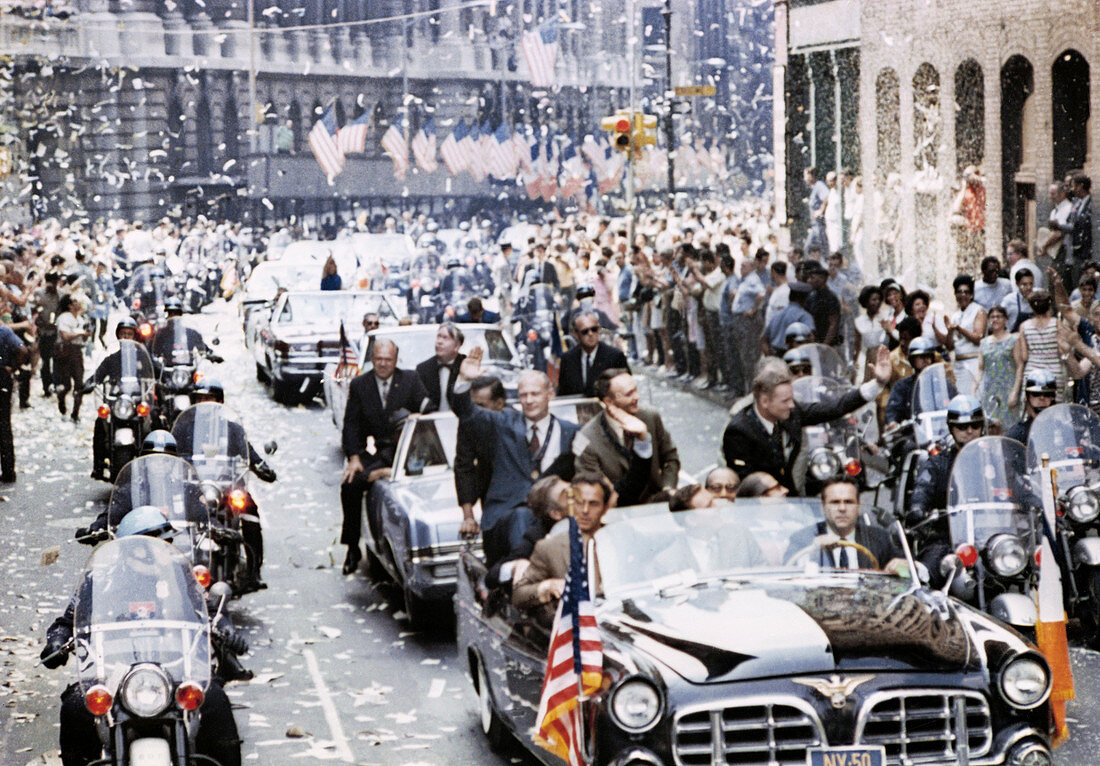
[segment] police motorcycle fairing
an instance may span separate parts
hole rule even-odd
[[[558,305],[551,287],[540,282],[535,282],[517,300],[513,314],[513,329],[515,333],[516,347],[522,351],[526,365],[540,371],[546,372],[549,361],[559,359],[562,352],[562,342],[558,324]]]
[[[1039,488],[1043,469],[1054,471],[1053,489],[1056,493],[1056,528],[1052,530],[1055,556],[1061,569],[1067,613],[1079,618],[1087,642],[1095,648],[1100,646],[1100,419],[1089,409],[1077,404],[1061,404],[1047,408],[1037,416],[1031,426],[1027,448],[1027,468],[1033,484]]]
[[[939,563],[941,574],[948,579],[950,594],[1027,633],[1033,630],[1037,617],[1033,593],[1038,581],[1038,569],[1034,555],[1039,543],[1041,510],[1036,488],[1026,472],[1026,447],[1016,441],[999,435],[977,438],[963,447],[955,458],[950,477],[946,514],[949,551]],[[932,516],[922,524],[937,524],[937,516]]]
[[[870,488],[881,475],[877,470],[873,478],[868,476],[868,460],[874,462],[873,450],[878,438],[877,422],[873,403],[869,403],[849,414],[830,422],[803,428],[803,452],[796,464],[796,474],[802,473],[805,496],[817,496],[822,483],[831,478],[847,476],[860,482],[861,488]],[[827,377],[800,377],[793,381],[795,401],[802,405],[839,398],[851,388],[848,384]]]
[[[152,428],[152,420],[156,407],[155,368],[148,352],[142,344],[128,340],[119,340],[119,350],[109,357],[110,362],[103,374],[92,381],[96,394],[97,416],[101,422],[105,441],[105,455],[108,465],[110,482],[114,482],[122,468],[137,455],[142,441]]]

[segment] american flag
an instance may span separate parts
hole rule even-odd
[[[337,142],[337,128],[334,107],[330,107],[314,125],[308,135],[308,142],[313,153],[331,185],[335,177],[342,171],[344,164],[344,155]]]
[[[348,340],[343,322],[341,322],[339,332],[340,356],[340,360],[337,365],[335,372],[336,377],[354,377],[358,375],[359,371],[358,360],[355,351],[351,346]]]
[[[513,132],[512,139],[514,155],[518,164],[525,170],[531,170],[531,143],[529,139],[530,129],[525,126],[523,130],[517,129]]]
[[[482,182],[486,175],[486,169],[482,152],[481,131],[475,123],[462,141],[459,142],[459,147],[466,162],[466,168],[476,182]]]
[[[591,694],[601,688],[603,663],[602,643],[588,588],[588,573],[580,531],[575,519],[569,516],[570,562],[564,591],[554,621],[537,719],[536,743],[572,766],[585,765],[580,694]]]
[[[361,153],[365,151],[369,122],[369,115],[365,113],[360,116],[340,129],[337,136],[337,143],[343,154]]]
[[[433,172],[438,166],[436,159],[436,140],[434,120],[429,119],[420,129],[411,144],[412,150],[418,166],[425,172]]]
[[[522,35],[521,45],[532,85],[537,88],[548,88],[554,84],[554,73],[558,48],[559,28],[557,21],[549,21]]]
[[[466,168],[466,164],[459,143],[468,134],[464,121],[460,121],[453,131],[442,143],[440,147],[440,154],[450,174],[454,176]]]
[[[404,135],[396,126],[391,124],[381,140],[381,145],[394,161],[394,176],[403,179],[409,166],[408,153],[408,145]]]
[[[561,197],[566,198],[578,195],[584,188],[587,171],[572,142],[568,142],[562,152],[561,173],[559,182]]]
[[[489,159],[489,169],[492,175],[501,180],[511,179],[515,176],[517,160],[515,153],[515,146],[508,131],[506,126],[502,123],[491,137],[492,141]]]
[[[530,146],[529,154],[530,158],[529,162],[525,163],[526,168],[523,174],[523,181],[526,192],[531,200],[537,199],[541,193],[540,143],[536,139]]]

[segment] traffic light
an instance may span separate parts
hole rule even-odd
[[[615,115],[603,118],[601,121],[601,128],[611,134],[610,139],[611,143],[617,150],[625,152],[629,151],[631,147],[631,121],[627,113],[620,113]]]
[[[640,153],[644,146],[656,144],[656,135],[655,131],[657,124],[657,119],[655,115],[649,115],[639,112],[633,113],[633,145],[636,153]]]

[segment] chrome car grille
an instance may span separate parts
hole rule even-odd
[[[680,766],[711,766],[716,763],[737,766],[805,766],[808,748],[822,745],[824,741],[823,728],[816,714],[810,706],[795,698],[785,699],[770,698],[762,700],[749,700],[724,708],[688,712],[676,718],[673,735],[673,750],[676,761]]]
[[[884,746],[889,764],[916,764],[957,759],[959,746],[963,737],[958,718],[965,718],[965,738],[970,758],[979,757],[989,752],[993,739],[991,715],[988,702],[982,693],[957,689],[911,689],[883,691],[870,695],[863,705],[857,721],[855,740],[857,744]],[[962,716],[957,715],[956,702],[966,705]]]

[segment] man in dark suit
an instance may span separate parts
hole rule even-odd
[[[454,323],[445,323],[439,327],[435,341],[435,355],[417,365],[416,371],[429,398],[428,412],[448,412],[452,410],[453,389],[458,376],[458,369],[465,356],[458,352],[464,341],[464,335]]]
[[[577,471],[602,473],[617,487],[619,492],[618,507],[648,502],[659,492],[676,488],[681,464],[676,447],[658,412],[640,407],[637,385],[632,375],[624,369],[611,368],[602,372],[595,384],[595,393],[605,407],[604,411],[585,425],[574,444],[581,449],[576,458]],[[636,491],[624,493],[619,483],[629,470],[635,454],[646,462],[646,480]]]
[[[825,519],[792,535],[785,558],[789,558],[813,545],[818,549],[809,555],[817,557],[822,566],[843,569],[874,569],[876,562],[879,569],[897,575],[905,562],[899,549],[886,529],[866,524],[861,518],[858,487],[854,481],[846,476],[827,480],[822,491],[822,503]],[[862,545],[876,558],[874,562],[862,551],[850,546],[836,545],[837,541],[847,541]]]
[[[372,370],[353,379],[350,384],[342,431],[342,446],[347,462],[341,485],[341,500],[343,515],[341,543],[348,546],[343,572],[349,574],[355,572],[361,559],[360,542],[363,497],[373,482],[381,478],[388,478],[395,455],[398,434],[397,423],[404,414],[420,412],[428,394],[415,371],[397,369],[398,348],[391,340],[380,340],[372,349]],[[373,437],[373,451],[366,450],[369,437]]]
[[[494,444],[491,481],[482,503],[481,525],[486,565],[490,568],[520,542],[525,531],[534,521],[525,499],[533,483],[542,476],[554,474],[570,479],[573,472],[572,442],[580,427],[574,423],[559,420],[548,412],[554,389],[545,373],[528,370],[521,374],[517,388],[521,411],[506,407],[498,412],[474,407],[469,394],[470,383],[481,374],[482,348],[475,347],[461,365],[459,382],[455,385],[454,410],[461,423],[473,420],[483,422]],[[477,534],[478,523],[471,516],[463,519],[460,530],[463,535]]]
[[[753,404],[732,417],[723,434],[722,450],[726,464],[743,478],[756,471],[766,472],[793,493],[795,489],[792,473],[793,464],[800,450],[803,427],[832,421],[875,399],[891,376],[889,353],[885,347],[880,347],[874,367],[874,379],[834,400],[810,403],[804,406],[794,401],[791,373],[780,360],[768,360],[753,380]]]
[[[473,505],[479,501],[484,502],[492,476],[492,464],[495,447],[488,421],[480,419],[468,419],[458,424],[454,464],[454,480],[457,499],[465,518],[473,520]],[[506,393],[502,383],[497,377],[483,376],[472,381],[470,389],[470,398],[476,406],[499,413],[506,406]]]
[[[577,344],[561,357],[561,368],[557,392],[559,396],[578,395],[593,396],[596,381],[604,370],[615,368],[630,372],[627,359],[621,350],[600,341],[599,336],[600,329],[599,318],[594,312],[579,312],[574,316],[572,325]]]
[[[484,308],[481,298],[475,297],[469,300],[467,304],[467,311],[457,316],[455,321],[460,324],[467,323],[478,323],[495,324],[501,322],[501,317],[499,313],[488,310]]]

